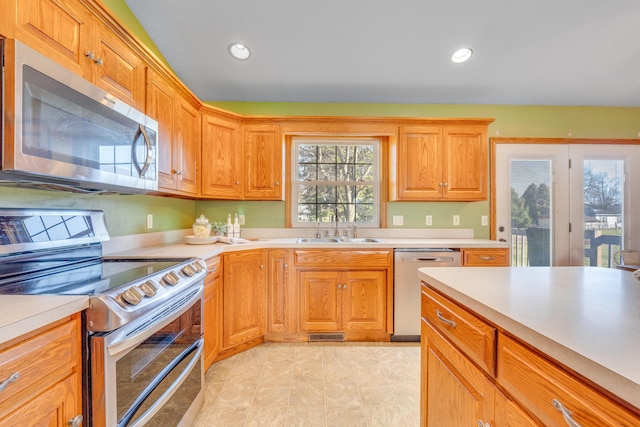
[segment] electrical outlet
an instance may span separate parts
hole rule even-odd
[[[488,226],[488,216],[486,215],[482,215],[481,218],[481,225],[484,226]]]
[[[397,215],[393,216],[393,225],[396,226],[402,226],[403,224],[403,216],[401,215]]]
[[[152,229],[153,227],[153,215],[151,214],[147,214],[146,219],[146,228],[148,229]]]
[[[426,225],[428,226],[432,226],[432,215],[426,215]]]
[[[240,226],[245,225],[245,216],[244,214],[240,214],[239,216],[238,214],[239,224]]]
[[[460,216],[458,215],[453,215],[453,225],[455,226],[459,226],[460,224]]]

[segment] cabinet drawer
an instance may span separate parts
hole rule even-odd
[[[0,381],[5,381],[15,373],[20,374],[18,378],[7,386],[0,394],[0,415],[3,414],[31,399],[54,384],[62,380],[74,372],[79,371],[80,339],[80,326],[79,318],[55,327],[6,349],[0,353]]]
[[[219,256],[218,256],[206,259],[207,268],[208,270],[208,274],[207,278],[212,278],[212,279],[220,275],[221,269],[220,270],[221,261],[221,257]]]
[[[496,329],[463,308],[456,305],[422,284],[422,317],[458,347],[472,360],[493,377],[495,374],[495,351]]]
[[[374,251],[370,250],[353,250],[349,249],[343,250],[295,250],[295,266],[302,266],[341,267],[367,267],[388,268],[391,264],[391,251],[387,250]]]
[[[509,248],[498,248],[496,249],[462,249],[463,265],[466,266],[510,266],[509,253]]]
[[[498,375],[497,382],[502,386],[546,425],[568,425],[559,408],[554,407],[554,401],[559,403],[568,411],[575,422],[581,427],[594,426],[625,426],[640,425],[640,417],[635,416],[620,405],[614,402],[580,380],[516,341],[500,333],[498,339]]]

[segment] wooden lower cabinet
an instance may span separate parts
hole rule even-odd
[[[221,350],[222,344],[222,297],[221,260],[220,255],[206,260],[207,266],[209,272],[204,281],[203,323],[204,337],[204,370],[206,371],[216,358]]]
[[[23,339],[13,340],[0,346],[0,382],[4,382],[14,374],[18,374],[17,380],[8,383],[5,389],[0,392],[0,425],[13,426],[67,426],[70,420],[82,415],[81,326],[79,313],[28,335]]]
[[[455,332],[440,325],[440,319],[427,314],[431,308],[426,302],[425,295],[435,295],[445,308],[439,308],[442,317],[452,316],[456,323],[455,330],[465,314],[476,315],[423,283],[421,362],[421,426],[441,426],[456,427],[460,426],[497,427],[570,426],[590,427],[613,426],[618,427],[640,425],[640,417],[637,412],[620,402],[608,397],[606,391],[599,389],[579,378],[545,355],[526,345],[518,339],[499,330],[492,352],[496,367],[495,371],[488,369],[484,359],[479,359],[472,353],[486,342],[486,334],[469,335],[466,341],[455,340]],[[497,328],[477,316],[477,321],[484,322],[487,328]],[[477,340],[477,345],[468,345],[468,340]]]
[[[294,334],[297,330],[297,324],[296,320],[297,312],[297,298],[296,289],[294,282],[292,255],[292,249],[270,249],[268,252],[268,283],[267,290],[268,294],[267,309],[267,333]]]
[[[266,315],[266,302],[267,264],[266,251],[261,249],[225,253],[222,260],[223,268],[223,337],[222,346],[223,350],[229,349],[263,337],[265,331]]]
[[[461,248],[462,262],[462,266],[510,266],[509,254],[510,254],[509,248]]]
[[[385,330],[386,321],[386,270],[349,271],[303,270],[299,272],[298,279],[300,293],[301,329],[307,331],[381,331]]]
[[[495,387],[482,371],[457,350],[430,325],[422,319],[422,334],[421,415],[421,426],[439,427],[444,426],[453,427],[493,425]]]

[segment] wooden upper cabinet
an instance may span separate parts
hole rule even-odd
[[[244,199],[263,200],[282,200],[282,142],[280,129],[278,125],[243,125],[243,179],[244,183],[243,187]]]
[[[391,166],[392,186],[390,190],[392,200],[421,201],[455,200],[460,201],[485,200],[487,196],[488,178],[488,155],[487,126],[461,125],[457,126],[400,126],[397,145],[396,163]]]
[[[442,167],[443,140],[441,127],[401,127],[399,133],[397,160],[397,200],[425,200],[442,198]]]
[[[488,149],[487,130],[486,126],[457,126],[453,127],[445,127],[443,134],[444,141],[443,164],[443,179],[445,184],[443,193],[443,197],[449,200],[483,200],[487,199],[488,175]]]
[[[67,0],[15,0],[15,3],[6,1],[7,14],[15,14],[15,33],[8,32],[7,36],[13,36],[113,95],[143,112],[145,105],[145,62],[117,35],[77,1]],[[5,6],[3,2],[3,14]]]
[[[96,19],[92,19],[92,34],[90,43],[86,48],[85,54],[88,66],[87,75],[92,75],[89,79],[107,92],[117,97],[138,109],[144,112],[145,102],[145,73],[146,67],[144,61],[116,35],[109,29]]]
[[[202,114],[202,142],[201,157],[202,171],[201,194],[210,198],[240,199],[242,194],[241,179],[242,157],[240,126],[239,122],[222,118],[214,111],[209,111],[205,109]]]
[[[149,116],[158,121],[158,177],[160,191],[166,191],[170,193],[196,195],[199,189],[197,176],[198,168],[198,155],[200,148],[200,119],[198,109],[184,98],[180,94],[168,81],[149,69],[148,73],[147,102],[146,109]]]
[[[83,75],[85,58],[83,48],[88,41],[89,34],[87,25],[90,18],[89,12],[74,1],[58,0],[17,0],[15,3],[8,1],[2,5],[3,9],[16,7],[15,37],[30,46],[55,60],[77,74]],[[11,10],[6,10],[7,16],[11,14]]]

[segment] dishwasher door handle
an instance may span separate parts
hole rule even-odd
[[[452,263],[455,261],[453,257],[420,257],[416,258],[404,258],[403,261],[408,262],[448,262]]]

